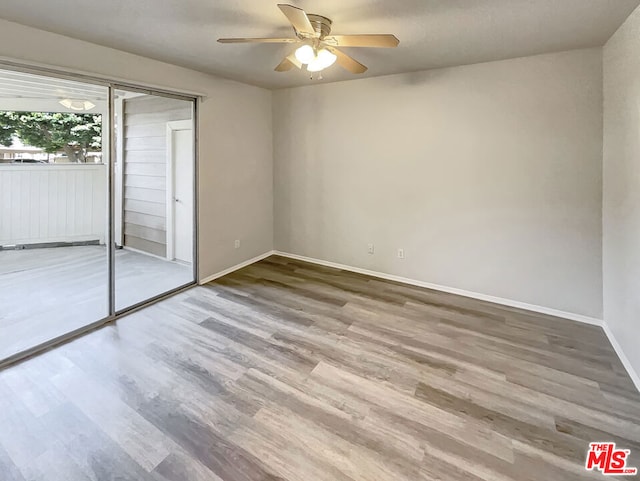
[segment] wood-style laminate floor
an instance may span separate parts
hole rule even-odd
[[[0,360],[107,317],[108,313],[108,275],[107,254],[104,245],[79,246],[16,250],[0,250]],[[116,282],[116,309],[122,309],[193,281],[192,267],[130,250],[116,250],[115,272]]]
[[[632,451],[630,465],[640,466],[640,398],[600,328],[322,267],[274,256],[202,287],[194,288],[129,316],[112,325],[0,372],[0,480],[15,480],[296,481],[557,480],[606,479],[583,469],[588,442],[611,440]]]

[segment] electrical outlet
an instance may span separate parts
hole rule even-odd
[[[400,259],[404,259],[405,257],[404,249],[398,249],[397,252],[397,257]]]
[[[234,248],[237,249],[241,248],[240,247],[240,240],[235,240],[234,244]]]
[[[375,250],[374,249],[374,244],[370,244],[372,243],[368,244],[368,254],[369,254],[373,255]]]

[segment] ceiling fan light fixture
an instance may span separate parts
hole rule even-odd
[[[339,66],[353,74],[362,74],[367,71],[367,67],[339,49],[343,47],[358,47],[393,48],[398,46],[400,40],[391,34],[366,34],[344,35],[331,35],[333,21],[330,18],[316,14],[307,14],[303,9],[293,5],[277,4],[278,7],[288,20],[295,33],[295,37],[275,38],[219,38],[218,42],[226,44],[241,43],[284,44],[297,44],[295,52],[288,54],[275,68],[275,72],[287,72],[295,68],[302,69],[302,65],[307,65],[307,71],[314,73],[322,71],[337,62]]]
[[[326,49],[321,49],[318,53],[316,57],[308,64],[307,69],[310,72],[318,72],[323,70],[329,67],[335,63],[337,59],[337,56],[333,54],[333,53]]]
[[[315,60],[316,56],[315,51],[311,45],[304,45],[300,47],[295,51],[295,58],[303,64],[309,64]]]
[[[69,110],[82,111],[89,110],[93,109],[96,105],[91,102],[87,100],[84,101],[80,100],[64,99],[58,102]]]

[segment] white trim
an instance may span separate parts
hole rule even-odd
[[[166,184],[165,188],[166,198],[166,258],[169,260],[175,260],[175,184],[174,173],[175,162],[173,156],[173,131],[193,130],[193,120],[189,120],[171,121],[166,123]]]
[[[274,251],[274,254],[294,259],[325,266],[358,273],[370,276],[434,290],[440,291],[498,304],[571,320],[597,326],[603,326],[603,320],[574,313],[567,312],[550,308],[483,294],[451,287],[439,285],[407,278],[327,261],[279,251]]]
[[[219,272],[204,278],[199,281],[199,284],[202,285],[224,276],[245,267],[264,259],[276,253],[276,252],[272,250],[264,253],[260,255],[231,267]]]
[[[124,196],[125,192],[124,185],[124,165],[125,161],[124,138],[124,98],[114,98],[114,103],[116,122],[115,128],[116,136],[116,144],[115,159],[108,159],[113,161],[115,177],[114,198],[114,243],[119,246],[124,246]]]
[[[625,354],[606,321],[603,321],[602,327],[613,348],[626,370],[638,391],[640,392],[640,377]]]

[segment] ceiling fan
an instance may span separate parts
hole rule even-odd
[[[274,70],[278,72],[288,71],[296,67],[301,70],[304,64],[309,72],[320,72],[337,62],[341,67],[354,74],[363,74],[368,68],[336,47],[364,47],[393,48],[398,46],[399,41],[394,35],[386,34],[352,35],[331,35],[332,19],[316,14],[308,14],[302,9],[288,4],[277,4],[293,27],[296,38],[219,38],[218,43],[282,43],[301,44],[296,50],[286,57],[282,61]]]

